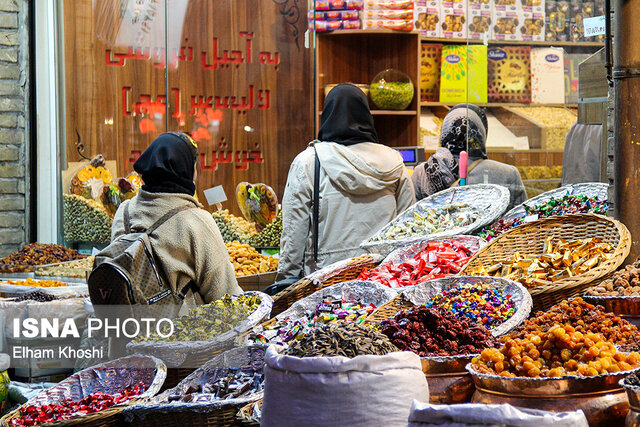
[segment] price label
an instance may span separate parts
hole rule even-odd
[[[208,189],[203,192],[206,198],[209,205],[214,205],[226,201],[227,197],[222,186],[221,185],[214,187]]]
[[[605,26],[606,22],[605,20],[605,16],[596,16],[598,17],[584,18],[583,22],[584,28],[584,37],[590,37],[600,35],[605,35]]]
[[[538,214],[532,214],[534,215],[529,215],[524,218],[523,222],[528,223],[528,222],[532,222],[538,220],[539,218]]]

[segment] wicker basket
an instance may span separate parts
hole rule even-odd
[[[56,402],[68,398],[79,400],[90,393],[100,391],[112,393],[123,388],[127,385],[136,383],[141,380],[152,380],[147,391],[138,397],[121,405],[115,406],[99,412],[52,423],[40,424],[44,426],[57,427],[86,426],[97,427],[114,427],[123,425],[121,414],[124,409],[155,395],[160,389],[166,374],[166,368],[163,362],[158,359],[148,356],[134,355],[118,359],[96,366],[88,368],[75,374],[59,383],[51,389],[44,390],[21,406],[40,405]],[[11,421],[19,416],[20,407],[3,417],[0,421],[1,427],[9,427]],[[128,377],[123,374],[128,368],[140,371],[138,376],[132,375]],[[155,373],[150,372],[151,366],[155,366]],[[146,376],[142,375],[143,371],[139,368],[144,368]]]
[[[237,418],[238,422],[245,426],[258,426],[261,424],[251,416],[252,407],[257,404],[261,406],[262,400],[261,398],[259,401],[253,402],[248,404],[244,406],[239,410],[237,414]]]
[[[202,427],[225,426],[234,426],[239,424],[237,417],[239,409],[262,398],[262,392],[255,393],[250,396],[222,401],[197,403],[192,405],[184,404],[179,407],[172,407],[172,404],[167,404],[167,397],[172,391],[166,391],[162,394],[142,405],[129,407],[125,413],[125,419],[129,425],[137,427],[174,427],[193,426]],[[199,376],[204,372],[218,368],[234,368],[249,363],[251,349],[261,348],[264,353],[265,346],[252,346],[250,347],[239,347],[228,351],[210,360],[195,372],[190,375],[185,381],[197,381]]]
[[[380,262],[381,258],[370,255],[364,255],[345,261],[340,261],[324,268],[300,280],[274,296],[271,316],[274,317],[287,309],[295,302],[314,293],[319,290],[337,283],[353,280],[358,277],[365,268],[373,268]]]
[[[545,242],[548,237],[555,239],[562,238],[568,240],[582,239],[597,237],[614,247],[613,256],[595,268],[576,276],[560,280],[549,285],[539,286],[528,290],[533,299],[533,311],[545,310],[563,300],[576,295],[614,271],[622,264],[630,252],[631,244],[631,236],[627,228],[620,222],[604,216],[592,214],[580,214],[555,217],[535,221],[510,230],[495,239],[477,253],[461,271],[458,275],[470,275],[474,270],[482,265],[490,266],[509,258],[516,252],[537,256],[542,253]]]

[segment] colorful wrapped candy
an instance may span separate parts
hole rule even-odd
[[[429,308],[438,308],[454,314],[457,318],[461,319],[468,320],[472,323],[483,325],[490,329],[499,326],[514,315],[516,310],[515,304],[511,295],[498,288],[480,284],[464,284],[434,296],[425,306]]]
[[[386,264],[370,271],[366,269],[359,275],[358,280],[374,281],[392,288],[411,286],[424,281],[439,278],[455,275],[464,267],[475,252],[467,247],[462,241],[455,239],[429,242],[425,248],[413,257],[395,265]]]

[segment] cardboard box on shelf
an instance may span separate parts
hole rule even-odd
[[[570,37],[571,6],[569,0],[556,1],[554,16],[550,21],[552,26],[555,30],[556,41],[568,41]]]
[[[528,17],[526,11],[524,15],[524,20],[522,25],[520,29],[521,35],[523,41],[545,41],[545,22],[544,13],[532,13]]]
[[[564,91],[564,50],[561,48],[535,48],[531,50],[531,81],[532,103],[537,104],[561,104],[565,102]]]
[[[363,9],[363,0],[315,0],[315,7],[316,11],[342,10],[359,10]]]
[[[372,19],[364,19],[363,22],[363,28],[366,29],[376,30],[383,29],[399,31],[413,31],[413,19],[403,20],[394,20]]]
[[[565,95],[565,103],[574,104],[578,102],[578,72],[580,63],[591,56],[590,54],[576,53],[565,53],[564,58],[564,73]]]
[[[438,102],[440,93],[440,79],[442,48],[442,44],[432,43],[422,43],[421,48],[420,79],[420,93],[422,102]]]
[[[414,13],[414,29],[419,30],[422,37],[442,37],[442,30],[439,24],[441,13],[439,0],[418,0],[416,3]]]
[[[355,21],[350,20],[340,21],[323,21],[315,20],[315,27],[317,30],[317,32],[323,32],[337,30],[352,30],[361,28],[361,23],[359,20]],[[313,31],[314,25],[313,21],[308,23]]]
[[[530,46],[509,46],[497,47],[498,46],[489,48],[487,53],[488,59],[488,102],[521,103],[530,103],[531,99],[530,52]]]
[[[442,47],[441,64],[440,87],[440,102],[456,103],[461,102],[487,103],[487,45],[446,45]]]
[[[584,18],[593,17],[595,12],[595,2],[591,1],[582,2],[574,1],[571,2],[570,29],[570,41],[585,41],[584,32]]]
[[[381,9],[367,9],[362,13],[363,19],[374,20],[372,19],[393,20],[409,20],[414,18],[414,10],[412,9],[393,10]]]
[[[545,0],[521,0],[522,8],[526,18],[531,16],[536,13],[539,17],[541,15],[543,16],[545,12]]]
[[[410,10],[414,9],[414,0],[364,0],[364,10]]]
[[[491,38],[492,17],[493,13],[492,10],[493,0],[469,0],[469,4],[468,8],[469,12],[468,27],[468,36],[470,39],[483,40]]]
[[[503,41],[515,41],[522,40],[522,34],[519,27],[524,23],[522,4],[521,6],[520,0],[494,0],[494,5],[492,19],[493,24],[492,33],[492,39]]]
[[[355,20],[359,20],[360,18],[358,10],[335,10],[333,11],[315,11],[315,17],[316,21],[334,21]],[[314,12],[309,10],[308,15],[308,20],[311,22],[314,18]]]
[[[462,9],[466,10],[467,6],[467,0],[441,0],[441,5],[442,9]]]
[[[466,8],[443,8],[442,11],[441,25],[442,31],[442,38],[461,39],[467,38],[467,34],[468,26],[466,20]]]

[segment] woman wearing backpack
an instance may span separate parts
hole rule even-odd
[[[115,215],[112,227],[112,241],[135,230],[144,231],[156,224],[168,213],[174,211],[149,237],[155,261],[173,293],[183,299],[183,310],[216,300],[227,294],[241,294],[242,290],[237,283],[235,272],[216,222],[194,197],[198,151],[196,143],[186,133],[168,132],[155,139],[134,164],[135,171],[142,175],[144,184],[138,194],[130,200],[122,203]]]

